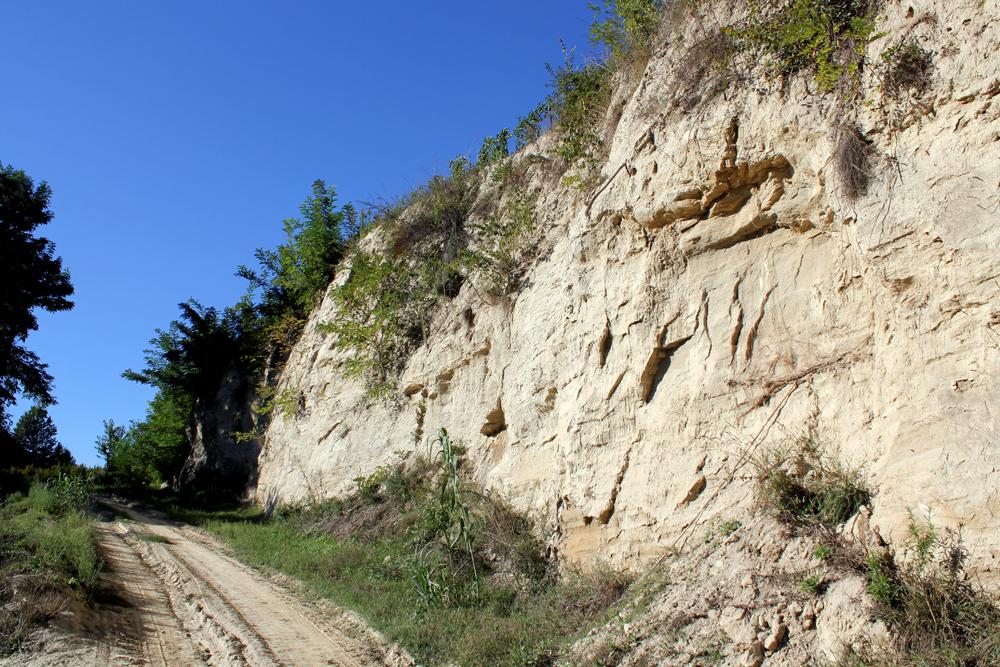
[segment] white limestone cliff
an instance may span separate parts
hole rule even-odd
[[[546,169],[546,137],[515,158],[527,168],[529,187],[537,196],[541,243],[522,290],[508,299],[490,299],[469,283],[436,313],[429,339],[407,362],[396,401],[370,403],[360,381],[345,380],[337,367],[342,356],[315,326],[334,316],[329,298],[313,313],[282,374],[281,386],[303,392],[305,408],[298,417],[273,419],[264,437],[255,495],[262,502],[313,500],[352,491],[355,478],[412,450],[418,402],[426,404],[425,429],[446,428],[466,445],[475,478],[535,516],[563,557],[637,567],[685,540],[706,521],[754,507],[751,457],[811,432],[844,462],[863,467],[875,492],[869,521],[887,542],[900,544],[911,511],[943,527],[962,527],[974,569],[990,582],[1000,577],[1000,90],[1000,8],[995,0],[918,0],[887,3],[869,59],[906,34],[934,53],[933,81],[916,98],[890,105],[871,82],[857,121],[874,150],[875,177],[866,195],[851,203],[833,171],[834,127],[840,118],[836,100],[812,94],[809,76],[767,86],[735,86],[710,98],[711,81],[691,84],[685,53],[712,18],[709,11],[653,56],[637,89],[609,115],[609,151],[597,189],[582,193]]]

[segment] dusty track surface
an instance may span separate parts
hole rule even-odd
[[[107,567],[106,582],[121,599],[99,602],[84,625],[82,636],[74,638],[42,633],[39,644],[17,664],[104,665],[150,665],[158,667],[181,665],[261,666],[334,665],[350,667],[405,663],[409,660],[382,645],[377,636],[343,612],[320,610],[279,582],[236,561],[215,538],[195,528],[166,521],[105,498],[101,502],[118,516],[98,525],[97,535]]]

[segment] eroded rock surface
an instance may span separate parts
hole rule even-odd
[[[895,105],[890,123],[883,103],[861,110],[859,123],[874,152],[874,178],[867,196],[849,202],[831,167],[837,102],[808,94],[806,77],[763,90],[734,90],[683,113],[673,105],[685,35],[653,57],[639,86],[624,105],[596,193],[585,195],[535,166],[527,168],[546,250],[528,271],[524,289],[509,300],[486,301],[468,285],[436,315],[430,338],[407,364],[396,402],[371,404],[360,383],[344,379],[337,368],[342,357],[315,327],[334,316],[329,299],[314,313],[284,372],[281,385],[303,391],[306,407],[298,417],[274,420],[265,436],[256,491],[261,502],[295,502],[352,491],[354,479],[412,449],[419,402],[425,404],[427,433],[441,426],[465,443],[476,478],[536,517],[562,555],[581,562],[599,558],[634,567],[658,556],[683,530],[753,504],[751,457],[813,431],[825,446],[848,464],[863,466],[876,492],[869,521],[887,541],[899,545],[911,510],[943,527],[962,525],[974,568],[989,582],[1000,576],[1000,353],[1000,26],[996,1],[926,1],[888,5],[878,27],[889,35],[871,45],[871,60],[905,34],[934,52],[934,72],[928,91]],[[747,651],[797,637],[789,639],[747,633]],[[546,138],[527,152],[545,150]]]

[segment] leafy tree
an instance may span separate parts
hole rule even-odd
[[[180,472],[188,453],[187,428],[193,405],[190,397],[184,393],[159,390],[150,402],[144,420],[132,424],[128,434],[135,447],[144,452],[143,456],[157,472],[159,477],[164,480],[173,480]]]
[[[238,362],[246,351],[241,318],[238,310],[230,309],[221,314],[214,308],[207,308],[194,300],[179,304],[181,312],[180,318],[172,322],[166,330],[156,329],[156,335],[150,342],[152,346],[145,351],[146,368],[141,371],[126,370],[123,375],[126,379],[156,387],[164,391],[187,395],[193,398],[207,399],[214,394],[223,375]]]
[[[210,405],[226,373],[236,372],[245,378],[283,358],[301,330],[307,314],[327,286],[344,251],[348,238],[358,233],[365,221],[352,206],[336,207],[336,191],[318,179],[300,209],[301,217],[284,220],[286,241],[274,250],[257,249],[258,269],[239,266],[238,275],[250,281],[249,293],[234,306],[220,311],[192,300],[179,304],[180,316],[165,329],[158,329],[145,352],[145,367],[141,370],[126,370],[123,377],[158,388],[143,420],[124,427],[109,422],[98,443],[113,479],[130,484],[144,484],[151,480],[172,480],[178,475],[189,452],[188,427],[198,405]]]
[[[282,222],[287,240],[274,250],[259,248],[255,254],[260,266],[256,271],[242,265],[238,270],[238,275],[248,280],[252,289],[259,289],[263,294],[261,301],[266,316],[274,311],[294,310],[302,316],[314,305],[318,295],[323,292],[329,283],[335,267],[343,255],[345,244],[345,232],[349,233],[357,224],[357,217],[353,207],[336,208],[336,190],[317,179],[312,186],[312,191],[300,208],[301,218],[289,218]]]
[[[288,218],[282,223],[287,239],[274,250],[259,248],[255,254],[259,266],[255,269],[241,264],[236,274],[249,282],[249,292],[237,307],[245,316],[247,333],[254,328],[259,339],[253,344],[263,356],[285,357],[301,332],[308,314],[324,292],[350,240],[359,236],[366,223],[366,217],[349,204],[336,209],[336,190],[321,180],[315,180],[309,195],[300,207],[301,218]]]
[[[18,444],[10,430],[9,418],[4,414],[0,413],[0,468],[19,465],[21,453]]]
[[[116,451],[120,446],[126,435],[126,430],[124,426],[116,425],[113,419],[103,421],[103,433],[96,439],[96,447],[100,456],[105,460],[106,466],[110,464]]]
[[[37,228],[50,222],[54,216],[48,207],[51,194],[49,186],[43,181],[36,187],[31,178],[22,171],[0,164],[0,416],[6,415],[6,408],[14,402],[19,392],[45,403],[53,403],[51,392],[52,378],[38,356],[22,346],[30,332],[36,330],[38,325],[35,309],[39,308],[52,312],[70,309],[73,304],[68,298],[73,292],[68,273],[63,269],[61,259],[55,256],[54,243],[34,234]]]
[[[20,417],[14,429],[13,436],[18,452],[23,459],[20,465],[31,465],[42,468],[63,464],[72,466],[73,458],[69,451],[58,442],[56,426],[45,408],[35,404]]]
[[[117,485],[137,489],[157,481],[157,476],[149,456],[149,452],[137,445],[133,431],[109,419],[104,421],[102,434],[97,438],[96,448],[105,461],[105,472],[111,482]]]

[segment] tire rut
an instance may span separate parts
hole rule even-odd
[[[371,642],[350,636],[332,619],[298,599],[296,595],[228,555],[213,538],[196,529],[162,521],[117,502],[102,498],[100,503],[129,520],[102,525],[98,533],[101,548],[133,609],[141,640],[141,653],[145,664],[160,666],[183,664],[234,667],[245,665],[272,667],[287,665],[331,665],[354,667],[383,664]],[[113,655],[107,664],[118,663]]]

